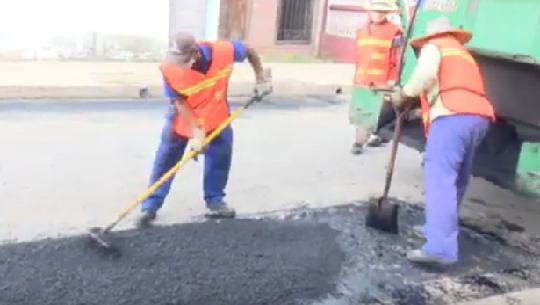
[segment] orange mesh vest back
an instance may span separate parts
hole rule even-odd
[[[478,66],[475,60],[467,49],[461,44],[453,38],[440,38],[431,41],[428,43],[436,45],[439,49],[441,56],[441,60],[438,72],[438,94],[441,105],[429,103],[426,94],[422,94],[420,98],[421,102],[422,119],[426,136],[431,119],[430,111],[435,107],[442,109],[451,114],[473,114],[486,117],[493,120],[495,116],[494,108],[486,96],[483,80]]]
[[[230,42],[199,42],[211,48],[211,62],[208,71],[204,74],[189,68],[184,68],[167,61],[161,64],[160,69],[164,78],[175,91],[187,97],[186,102],[195,117],[200,128],[207,133],[218,127],[229,116],[229,108],[226,99],[228,80],[232,71],[233,65],[233,47]],[[174,125],[175,132],[179,135],[184,136],[190,136],[191,132],[189,127],[180,116],[176,117]]]
[[[354,84],[358,86],[368,86],[372,83],[378,84],[381,83],[386,83],[397,78],[398,68],[398,58],[396,58],[397,52],[393,55],[392,40],[402,31],[399,27],[388,21],[378,27],[372,32],[370,32],[370,25],[365,26],[357,31],[356,36],[356,42],[357,46],[356,55],[356,68]]]

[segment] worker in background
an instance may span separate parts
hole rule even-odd
[[[356,64],[356,69],[354,82],[355,86],[363,86],[367,87],[373,84],[381,84],[386,85],[388,81],[395,80],[399,69],[398,65],[401,43],[401,29],[389,20],[389,14],[397,12],[398,8],[394,0],[372,0],[369,9],[369,21],[365,26],[358,30],[356,36],[357,53]],[[391,106],[386,103],[382,105],[378,125],[374,130],[366,129],[365,127],[357,126],[355,140],[353,144],[351,152],[354,154],[361,154],[368,145],[374,147],[381,145],[382,141],[377,134],[380,128],[391,122],[395,118],[395,114]]]
[[[449,264],[458,261],[458,208],[463,198],[470,179],[474,154],[480,143],[484,138],[495,116],[493,106],[486,96],[482,76],[475,60],[464,46],[473,36],[470,32],[456,28],[452,28],[446,18],[430,22],[425,35],[410,39],[411,46],[419,52],[418,62],[408,82],[402,88],[396,88],[390,97],[396,107],[406,107],[412,97],[420,97],[421,114],[427,139],[423,160],[423,174],[425,209],[425,225],[420,228],[416,227],[414,232],[427,240],[421,249],[413,250],[408,253],[408,258],[412,263]]]
[[[272,89],[271,84],[264,79],[261,61],[255,50],[236,40],[230,41],[197,42],[193,35],[186,33],[179,33],[174,37],[173,46],[169,51],[168,55],[160,67],[164,81],[164,93],[171,101],[170,110],[166,116],[159,146],[156,153],[153,167],[150,177],[150,184],[152,184],[177,163],[183,156],[189,141],[192,149],[200,151],[206,136],[228,118],[230,109],[227,99],[227,88],[234,62],[242,62],[247,58],[254,71],[256,80],[255,93],[260,96],[270,93]],[[235,212],[224,200],[231,164],[233,145],[233,128],[229,125],[204,149],[204,172],[203,183],[204,199],[208,212],[207,216],[215,218],[235,218]],[[141,213],[138,219],[138,227],[144,227],[151,225],[169,192],[174,176],[159,187],[141,204]]]

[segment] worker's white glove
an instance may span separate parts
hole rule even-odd
[[[260,100],[264,97],[268,95],[273,92],[273,87],[271,81],[266,79],[262,79],[257,81],[254,89],[254,95]]]
[[[397,108],[401,108],[405,102],[409,100],[410,98],[404,94],[404,93],[401,87],[397,86],[392,89],[392,92],[386,93],[384,96],[385,101],[390,102]]]
[[[195,128],[191,130],[190,146],[193,151],[200,153],[203,148],[205,139],[205,135],[204,131],[200,128]]]
[[[257,75],[256,85],[255,86],[254,90],[254,94],[257,100],[261,102],[262,98],[272,93],[273,91],[272,78],[272,74],[271,69],[268,69],[268,68],[263,70],[262,76]]]

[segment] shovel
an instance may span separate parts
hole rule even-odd
[[[365,221],[365,225],[383,232],[394,234],[399,234],[399,223],[398,219],[399,213],[399,205],[388,198],[389,191],[391,186],[401,131],[404,118],[409,111],[402,112],[398,109],[394,107],[396,115],[390,158],[386,170],[385,184],[382,196],[371,196],[369,199],[369,206]],[[391,93],[394,86],[400,86],[404,63],[404,59],[407,46],[407,42],[411,36],[417,12],[422,2],[418,0],[413,11],[404,36],[403,44],[400,55],[400,65],[397,79],[392,86],[379,86],[371,85],[371,90],[375,92],[382,92]],[[391,102],[390,98],[387,93],[384,97],[385,102]],[[401,7],[401,19],[406,20],[403,12],[405,8]]]
[[[394,169],[402,126],[404,118],[407,114],[407,111],[400,113],[398,109],[393,108],[396,112],[396,119],[394,127],[390,157],[386,169],[385,182],[382,196],[371,196],[369,199],[369,207],[365,222],[366,226],[391,234],[399,234],[398,226],[399,205],[393,202],[388,197],[392,182]]]

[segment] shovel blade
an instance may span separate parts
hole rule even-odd
[[[372,196],[369,201],[368,211],[366,215],[365,224],[368,227],[373,228],[380,231],[391,234],[399,234],[399,225],[398,221],[399,211],[399,205],[392,202],[386,197]]]

